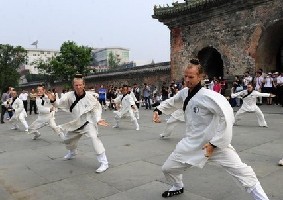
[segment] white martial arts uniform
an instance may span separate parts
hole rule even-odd
[[[49,99],[46,95],[44,95],[40,97],[36,97],[36,103],[38,114],[38,116],[36,120],[30,125],[29,132],[30,134],[34,134],[33,139],[37,139],[40,135],[40,132],[37,130],[39,129],[47,125],[48,125],[56,132],[57,128],[56,130],[55,114],[55,110],[52,111],[50,110],[53,106]]]
[[[175,111],[171,114],[171,115],[169,119],[167,120],[165,129],[164,130],[162,134],[160,134],[161,139],[162,138],[165,137],[169,137],[172,133],[175,127],[181,123],[184,123],[185,121],[184,117],[184,113],[183,109],[179,109]]]
[[[183,187],[182,176],[182,172],[187,168],[193,166],[202,168],[208,160],[219,164],[230,174],[239,181],[242,186],[249,192],[251,193],[254,199],[267,200],[268,198],[261,187],[259,182],[252,168],[243,163],[235,150],[231,145],[232,134],[232,130],[234,119],[233,110],[226,98],[220,94],[205,88],[201,88],[191,99],[186,107],[185,113],[186,129],[186,137],[181,140],[176,146],[174,151],[165,162],[162,168],[164,174],[167,179],[173,183],[173,188],[179,189]],[[162,102],[157,108],[164,113],[168,115],[175,111],[177,109],[181,109],[188,94],[188,88],[184,88],[173,97]],[[202,147],[209,142],[217,147],[210,158],[205,157],[205,150],[202,150]]]
[[[14,111],[12,118],[10,120],[13,126],[12,129],[18,129],[19,127],[17,122],[19,121],[24,125],[25,129],[26,133],[27,132],[29,127],[28,126],[27,121],[25,119],[27,116],[27,114],[24,108],[23,101],[17,97],[15,98],[11,98],[3,104],[7,107],[9,102],[11,104]]]
[[[270,97],[270,94],[268,93],[261,93],[257,91],[253,90],[248,96],[248,92],[249,91],[245,90],[237,93],[232,93],[231,96],[233,98],[237,97],[241,97],[243,99],[243,103],[241,107],[238,111],[235,116],[235,123],[237,123],[246,112],[254,112],[256,115],[258,122],[259,126],[263,127],[267,127],[267,124],[264,118],[264,116],[262,112],[258,106],[256,104],[257,97]]]
[[[76,98],[75,92],[73,91],[66,93],[63,97],[54,102],[54,106],[62,109],[67,112],[70,112],[73,120],[64,124],[57,126],[60,130],[60,134],[66,145],[66,147],[70,152],[74,154],[78,144],[78,142],[82,135],[86,134],[88,136],[92,139],[93,146],[96,153],[98,161],[103,165],[108,165],[107,158],[105,154],[105,149],[103,144],[99,138],[97,137],[98,133],[98,129],[97,124],[101,119],[102,108],[98,101],[91,93],[85,92],[85,95],[81,96],[80,98]]]
[[[134,114],[137,119],[139,119],[139,110],[136,104],[137,100],[137,99],[134,93],[133,92],[132,90],[130,93],[130,95],[133,99],[135,103],[135,105],[133,105],[134,110]]]
[[[114,128],[118,128],[119,126],[119,121],[122,117],[123,118],[129,117],[134,124],[135,124],[136,128],[136,130],[139,130],[139,125],[135,116],[133,108],[134,108],[135,104],[134,100],[129,93],[125,95],[120,95],[118,96],[113,100],[115,104],[120,104],[120,109],[116,111],[113,111],[115,115],[115,119],[116,125],[115,123]]]

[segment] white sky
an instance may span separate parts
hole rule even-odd
[[[100,47],[119,46],[130,49],[130,60],[134,60],[145,61],[154,59],[155,62],[170,61],[170,37],[169,28],[151,17],[153,10],[155,4],[160,5],[171,4],[173,0],[0,0],[0,44],[20,45],[26,48],[32,48],[31,43],[38,40],[38,48],[56,49],[58,50],[63,42],[69,40],[74,41],[79,45],[86,45],[92,47]]]

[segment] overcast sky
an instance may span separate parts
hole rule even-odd
[[[169,61],[170,45],[169,28],[151,17],[153,10],[155,4],[160,5],[171,4],[173,0],[0,0],[0,44],[20,45],[26,48],[32,48],[31,43],[38,40],[38,48],[56,49],[58,50],[63,42],[69,40],[74,41],[79,45],[86,45],[92,47],[100,47],[118,46],[130,49],[130,60],[146,61],[154,59],[154,62]]]

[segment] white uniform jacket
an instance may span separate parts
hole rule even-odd
[[[102,109],[100,104],[96,98],[90,93],[86,91],[85,96],[80,99],[74,104],[76,100],[75,91],[70,91],[72,92],[65,93],[62,98],[59,99],[54,102],[54,106],[59,108],[67,112],[70,112],[73,119],[72,121],[66,123],[59,126],[64,132],[73,131],[74,131],[84,126],[86,122],[91,123],[95,126],[97,126],[97,122],[101,119]],[[72,109],[71,110],[72,105],[74,105]]]
[[[121,118],[123,117],[130,116],[132,117],[134,114],[133,115],[133,110],[131,106],[135,106],[135,104],[134,100],[131,96],[130,94],[126,94],[125,96],[121,95],[117,96],[113,101],[117,104],[121,104],[120,109],[118,111],[114,111],[114,112],[117,116]]]
[[[12,104],[13,111],[14,109],[14,113],[12,117],[12,118],[16,119],[23,118],[27,117],[27,114],[24,108],[23,101],[17,97],[14,101],[13,106]],[[13,101],[13,98],[11,98],[3,104],[6,106],[8,106],[8,101],[10,105]]]
[[[247,95],[248,94],[247,90],[242,91],[237,93],[232,93],[231,96],[233,98],[237,97],[241,97],[243,100],[243,104],[241,108],[243,110],[249,112],[254,112],[258,106],[256,105],[256,101],[257,97],[270,97],[270,94],[268,93],[261,93],[257,91],[253,90],[251,94]]]
[[[208,159],[205,156],[204,150],[201,149],[206,143],[210,142],[221,150],[225,148],[231,148],[232,130],[234,119],[233,110],[226,98],[220,94],[205,88],[201,88],[189,101],[185,111],[186,133],[186,137],[184,138],[178,143],[174,152],[176,156],[176,161],[199,167],[203,167]],[[157,108],[165,114],[169,115],[178,109],[182,109],[185,100],[188,94],[188,88],[184,88],[178,92],[175,96],[162,102]]]
[[[49,98],[45,95],[40,97],[38,95],[36,98],[36,105],[38,109],[38,120],[43,122],[47,122],[51,119],[50,118],[54,117],[55,111],[50,112],[50,110],[53,106],[53,104],[51,103]]]

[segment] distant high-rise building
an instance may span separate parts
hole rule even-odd
[[[97,48],[93,49],[92,54],[95,62],[94,65],[97,66],[109,66],[109,56],[111,52],[115,58],[119,61],[119,65],[121,65],[129,63],[129,49],[124,48],[120,47],[108,47],[106,48]]]

